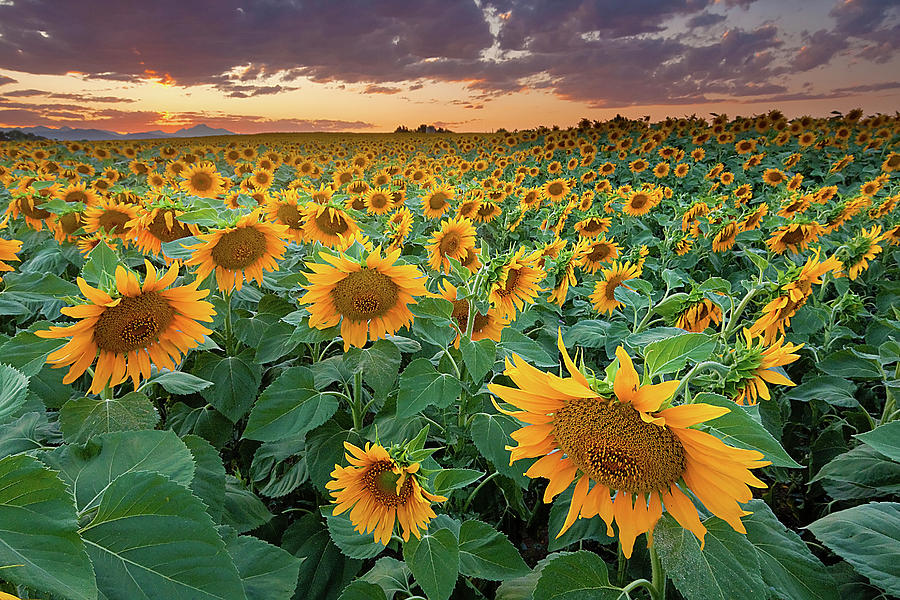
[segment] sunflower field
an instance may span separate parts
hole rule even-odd
[[[502,600],[649,599],[860,599],[900,597],[900,185],[900,118],[855,112],[826,119],[787,119],[778,111],[752,117],[593,122],[579,128],[472,134],[281,134],[124,142],[6,142],[0,149],[0,598],[93,600],[180,599]]]

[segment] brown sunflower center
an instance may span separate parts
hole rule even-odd
[[[328,235],[341,235],[347,232],[349,227],[345,219],[336,211],[324,210],[316,217],[315,222],[318,229],[322,232]]]
[[[222,235],[211,251],[212,257],[216,265],[232,270],[243,269],[251,265],[258,259],[265,254],[267,246],[265,235],[254,227],[241,227]]]
[[[508,271],[504,287],[497,292],[502,298],[510,295],[516,291],[521,275],[521,270],[513,268]]]
[[[586,256],[589,260],[594,262],[606,260],[612,253],[612,248],[607,244],[599,244],[594,246],[590,253]]]
[[[466,332],[468,324],[469,301],[465,299],[453,300],[453,310],[451,316],[456,322],[461,331]],[[473,334],[479,333],[487,327],[490,323],[490,317],[483,315],[476,311],[474,317],[473,330]]]
[[[581,470],[596,481],[613,489],[631,492],[646,492],[666,488],[680,479],[686,467],[685,451],[680,441],[667,427],[644,422],[631,404],[597,398],[578,398],[567,401],[557,412],[554,421],[554,436],[559,447]]]
[[[386,194],[380,193],[376,193],[371,196],[369,202],[372,207],[378,209],[383,208],[389,204],[390,198]]]
[[[81,227],[82,225],[81,213],[75,212],[71,212],[59,217],[59,223],[63,232],[68,235],[73,233]]]
[[[302,229],[302,215],[295,204],[291,203],[283,203],[278,206],[276,213],[278,220],[292,229],[297,230]]]
[[[398,494],[396,484],[400,476],[393,472],[393,463],[388,460],[382,460],[369,467],[363,476],[363,485],[376,503],[384,507],[396,507],[405,504],[411,496],[413,491],[412,478],[407,478],[401,486]]]
[[[443,192],[436,192],[430,196],[428,201],[430,209],[438,210],[442,209],[447,204],[448,198],[447,194]]]
[[[80,202],[87,203],[88,199],[86,194],[81,190],[72,190],[65,194],[63,201],[70,203]]]
[[[158,341],[160,334],[166,330],[176,312],[165,299],[156,292],[146,292],[136,297],[123,297],[117,306],[108,307],[100,316],[94,328],[94,341],[101,350],[119,353],[124,353],[145,348]]]
[[[447,231],[442,237],[439,245],[440,253],[444,255],[456,257],[459,251],[461,242],[461,237],[457,231]]]
[[[123,234],[128,230],[126,223],[131,220],[131,216],[127,213],[112,209],[103,211],[98,220],[100,227],[109,233],[118,235]]]
[[[173,219],[171,230],[166,222],[165,216],[166,212],[159,212],[148,227],[149,232],[160,241],[166,243],[192,235],[185,225]]]
[[[548,194],[552,196],[557,196],[562,194],[564,189],[562,184],[558,182],[554,182],[549,185],[547,189]]]
[[[633,196],[630,203],[631,207],[635,209],[641,209],[647,204],[649,200],[646,194],[640,193]]]
[[[41,220],[50,217],[52,213],[38,207],[45,202],[43,199],[35,198],[30,201],[24,197],[19,202],[20,211],[26,216],[33,219]]]
[[[805,233],[800,226],[785,233],[782,237],[782,242],[786,244],[797,244],[805,239]]]
[[[396,306],[398,301],[398,287],[390,277],[373,269],[364,268],[359,271],[351,273],[345,278],[337,283],[331,293],[335,307],[342,316],[351,320],[362,321],[382,316]]]
[[[191,175],[190,179],[191,187],[195,190],[202,192],[210,190],[213,186],[213,180],[211,176],[204,172],[198,172]]]

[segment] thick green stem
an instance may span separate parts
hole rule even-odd
[[[481,481],[477,487],[470,493],[463,506],[462,510],[464,512],[467,510],[477,494],[487,483],[499,474],[497,471],[495,471]]]
[[[362,373],[361,371],[354,374],[353,385],[353,400],[351,404],[351,408],[353,420],[353,428],[358,431],[362,429],[364,415],[363,414],[362,399]]]
[[[228,356],[233,356],[234,352],[233,343],[232,314],[232,292],[225,292],[224,297],[226,308],[224,320],[225,334],[226,352]]]
[[[756,294],[760,292],[764,287],[764,285],[757,285],[750,289],[738,305],[732,312],[729,318],[728,326],[724,331],[724,337],[727,338],[735,329],[739,323],[739,320],[746,307]]]
[[[700,372],[707,369],[715,371],[721,374],[727,374],[730,368],[715,361],[706,361],[697,364],[681,379],[679,384],[672,396],[673,399],[677,397],[681,392],[685,391],[690,381]]]
[[[653,600],[664,600],[666,593],[666,574],[660,560],[655,546],[650,546],[650,552],[652,572],[651,586],[650,590]]]
[[[475,277],[468,299],[468,309],[466,326],[465,337],[467,339],[471,339],[472,333],[474,328],[475,314],[475,304],[474,299],[478,292],[481,280],[482,270],[479,270]]]

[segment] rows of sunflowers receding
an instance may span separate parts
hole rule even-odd
[[[900,195],[892,174],[900,170],[900,118],[845,116],[788,120],[777,112],[749,118],[614,120],[581,129],[438,135],[293,134],[131,142],[0,144],[0,316],[0,598],[125,599],[581,599],[874,598],[900,595],[900,442]]]

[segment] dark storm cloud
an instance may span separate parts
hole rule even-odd
[[[849,46],[847,38],[842,35],[823,30],[819,30],[811,35],[807,35],[803,45],[794,57],[791,64],[795,71],[807,71],[830,62],[835,55]]]
[[[897,0],[849,0],[838,2],[828,14],[836,20],[835,31],[847,35],[862,36],[877,29],[885,20],[890,10],[898,8]]]

